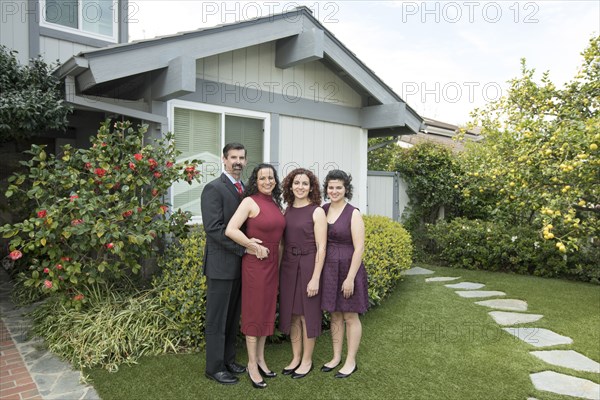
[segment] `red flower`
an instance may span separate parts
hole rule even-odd
[[[161,205],[160,207],[162,211],[163,214],[167,212],[169,208],[167,208],[169,207],[165,205]]]
[[[129,162],[129,167],[131,170],[135,170],[136,168],[135,164],[133,162]]]
[[[190,165],[185,168],[185,171],[189,173],[196,171],[195,170],[195,165]]]
[[[89,170],[89,168],[90,170],[92,166],[91,163],[87,162],[85,164],[85,168]]]
[[[44,286],[49,289],[52,288],[53,285],[51,281],[47,280],[44,281]]]
[[[137,154],[134,154],[134,158],[138,161],[141,161],[143,159],[143,155],[139,153],[135,153]]]
[[[63,269],[63,266],[61,264],[57,264],[56,267],[56,269],[61,270]]]
[[[106,174],[106,170],[105,170],[102,168],[96,168],[94,172],[98,177],[102,177]]]
[[[129,210],[124,212],[123,211],[122,216],[126,218],[132,215],[133,213],[133,211]]]
[[[49,268],[44,268],[43,272],[45,273],[49,273]]]
[[[82,294],[78,294],[73,297],[74,302],[75,301],[80,301],[84,299],[84,295]]]
[[[73,195],[71,196],[70,197],[70,202],[76,201],[74,200],[80,197],[77,195]]]
[[[105,248],[112,249],[114,248],[114,245],[111,241],[111,243],[107,243],[105,246],[107,247]]]
[[[148,161],[150,170],[154,170],[158,165],[158,163],[152,158],[151,157]]]
[[[69,257],[61,257],[61,261],[71,261],[71,258]]]
[[[158,190],[156,189],[152,189],[152,191],[151,192],[153,197],[156,197],[158,194]]]
[[[137,212],[140,213],[143,211],[142,207],[137,207]]]
[[[46,210],[42,210],[38,212],[37,213],[38,218],[42,218],[46,217],[47,213],[47,211]]]
[[[14,261],[20,259],[22,256],[23,255],[21,251],[17,250],[15,250],[11,252],[10,251],[9,258]]]
[[[158,171],[154,172],[154,174],[153,174],[155,178],[159,178],[163,175],[159,172]]]
[[[166,167],[169,168],[170,168],[175,164],[171,161],[167,161],[166,163]]]
[[[82,219],[75,219],[71,221],[71,225],[74,226],[76,226],[84,222]]]
[[[102,147],[106,147],[107,145],[107,143],[106,142],[102,142],[101,145]]]

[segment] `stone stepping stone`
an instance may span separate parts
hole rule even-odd
[[[492,311],[488,313],[494,320],[497,324],[506,326],[527,323],[533,322],[537,321],[543,317],[543,315],[537,314],[527,314],[510,312],[500,311]]]
[[[537,347],[543,347],[570,344],[574,341],[571,338],[558,334],[550,330],[542,328],[519,327],[517,328],[501,328],[504,330],[525,342]]]
[[[530,378],[536,389],[549,392],[592,400],[600,400],[600,385],[588,380],[567,375],[551,371],[544,371],[538,373],[530,374]]]
[[[460,279],[460,277],[433,277],[431,278],[427,278],[426,277],[425,282],[441,282],[450,281],[458,279]]]
[[[454,289],[462,289],[469,290],[480,289],[482,288],[486,285],[484,284],[469,282],[459,282],[461,283],[451,284],[447,284],[443,286]]]
[[[503,296],[507,295],[503,292],[499,291],[487,291],[471,290],[469,291],[454,291],[460,296],[466,298],[481,298],[486,297]]]
[[[528,307],[527,303],[525,301],[513,299],[497,299],[493,300],[487,300],[483,301],[475,302],[475,304],[497,309],[513,311],[527,311]]]
[[[573,350],[549,350],[547,351],[532,351],[531,354],[544,361],[550,364],[576,370],[596,373],[600,373],[600,364],[597,362]]]
[[[414,267],[412,268],[402,272],[402,275],[421,275],[434,274],[434,271],[419,267]]]

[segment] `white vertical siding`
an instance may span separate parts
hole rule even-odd
[[[404,211],[408,205],[409,200],[407,192],[407,183],[400,177],[398,177],[399,184],[397,189],[398,203],[396,206],[394,203],[394,176],[373,175],[369,175],[367,179],[368,195],[367,214],[372,215],[380,215],[392,218],[394,217],[394,207],[398,207],[398,215],[400,219]]]
[[[333,169],[341,169],[351,174],[353,178],[354,196],[351,202],[365,213],[366,209],[366,173],[367,131],[358,127],[351,126],[286,116],[281,116],[280,123],[279,173],[284,176],[295,168],[300,167],[309,169],[315,173],[321,183],[329,171]]]
[[[0,27],[0,44],[5,46],[9,49],[18,51],[17,60],[22,64],[27,64],[30,57],[29,52],[29,40],[28,21],[25,16],[25,12],[27,5],[27,0],[6,2],[0,0],[4,4],[0,4],[1,9],[0,18],[1,16]]]
[[[201,79],[237,85],[251,84],[253,88],[258,87],[265,91],[273,90],[276,94],[284,94],[291,98],[298,96],[303,98],[321,102],[326,102],[353,107],[362,107],[361,97],[337,75],[318,61],[307,63],[286,69],[275,68],[275,42],[266,43],[197,60],[197,77]]]
[[[40,52],[44,59],[49,63],[54,63],[58,60],[61,64],[73,56],[83,51],[93,50],[96,49],[95,47],[87,46],[63,40],[42,36],[40,39]]]

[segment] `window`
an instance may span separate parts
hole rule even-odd
[[[40,17],[41,25],[50,28],[72,33],[79,34],[103,40],[114,42],[118,42],[118,9],[119,5],[118,0],[41,0],[41,19]]]
[[[201,184],[195,183],[191,185],[185,182],[177,182],[172,186],[171,195],[171,203],[174,209],[181,209],[192,213],[192,222],[199,223],[201,218],[200,198],[204,185],[220,175],[223,169],[221,158],[224,145],[230,142],[238,142],[243,144],[246,148],[248,162],[243,179],[246,180],[253,167],[264,161],[268,152],[270,118],[269,114],[189,102],[174,100],[169,103],[171,125],[169,130],[174,133],[175,146],[181,153],[177,161],[182,161],[194,159],[200,159],[204,161],[200,168],[203,176]]]

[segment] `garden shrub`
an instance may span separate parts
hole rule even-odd
[[[33,157],[23,165],[27,168],[27,173],[17,173],[10,178],[6,197],[18,202],[34,201],[36,205],[24,221],[0,227],[0,233],[10,240],[9,257],[14,261],[21,259],[27,261],[24,284],[37,288],[44,294],[59,293],[73,298],[82,294],[82,286],[119,279],[126,273],[137,272],[141,269],[140,260],[156,254],[158,241],[164,234],[183,234],[189,214],[177,211],[167,217],[169,206],[165,200],[168,190],[175,181],[184,180],[190,183],[200,178],[196,168],[198,161],[191,160],[179,165],[174,163],[178,153],[171,135],[151,143],[145,143],[144,137],[147,127],[132,128],[129,122],[118,122],[111,126],[107,120],[100,128],[96,136],[91,138],[92,147],[88,149],[75,149],[65,145],[60,155],[48,154],[43,146],[34,145],[29,153]]]
[[[594,268],[591,259],[591,249],[586,252],[582,252],[572,255],[565,255],[557,251],[553,243],[541,238],[537,229],[531,226],[510,226],[494,222],[457,218],[450,222],[444,222],[428,226],[428,233],[435,243],[437,257],[443,262],[453,267],[498,271],[504,271],[548,277],[567,277],[589,281],[598,278],[598,267]]]
[[[97,284],[86,288],[86,304],[78,309],[65,304],[64,297],[52,296],[33,311],[33,332],[43,338],[50,351],[78,368],[101,367],[115,372],[120,364],[135,363],[138,358],[145,355],[157,355],[177,350],[179,346],[178,325],[165,315],[164,308],[155,291],[133,292]]]
[[[178,323],[179,327],[179,335],[184,346],[193,349],[201,348],[204,344],[204,323],[206,304],[206,279],[202,271],[205,240],[205,233],[201,226],[193,230],[187,237],[181,238],[169,246],[163,256],[159,258],[160,275],[154,278],[153,285],[157,288],[161,302],[165,309],[166,315]]]
[[[371,305],[378,305],[393,289],[400,278],[403,270],[409,269],[412,263],[413,248],[410,235],[402,225],[386,217],[380,216],[363,216],[365,227],[365,251],[363,255],[363,261],[367,271],[369,283],[369,297]]]

